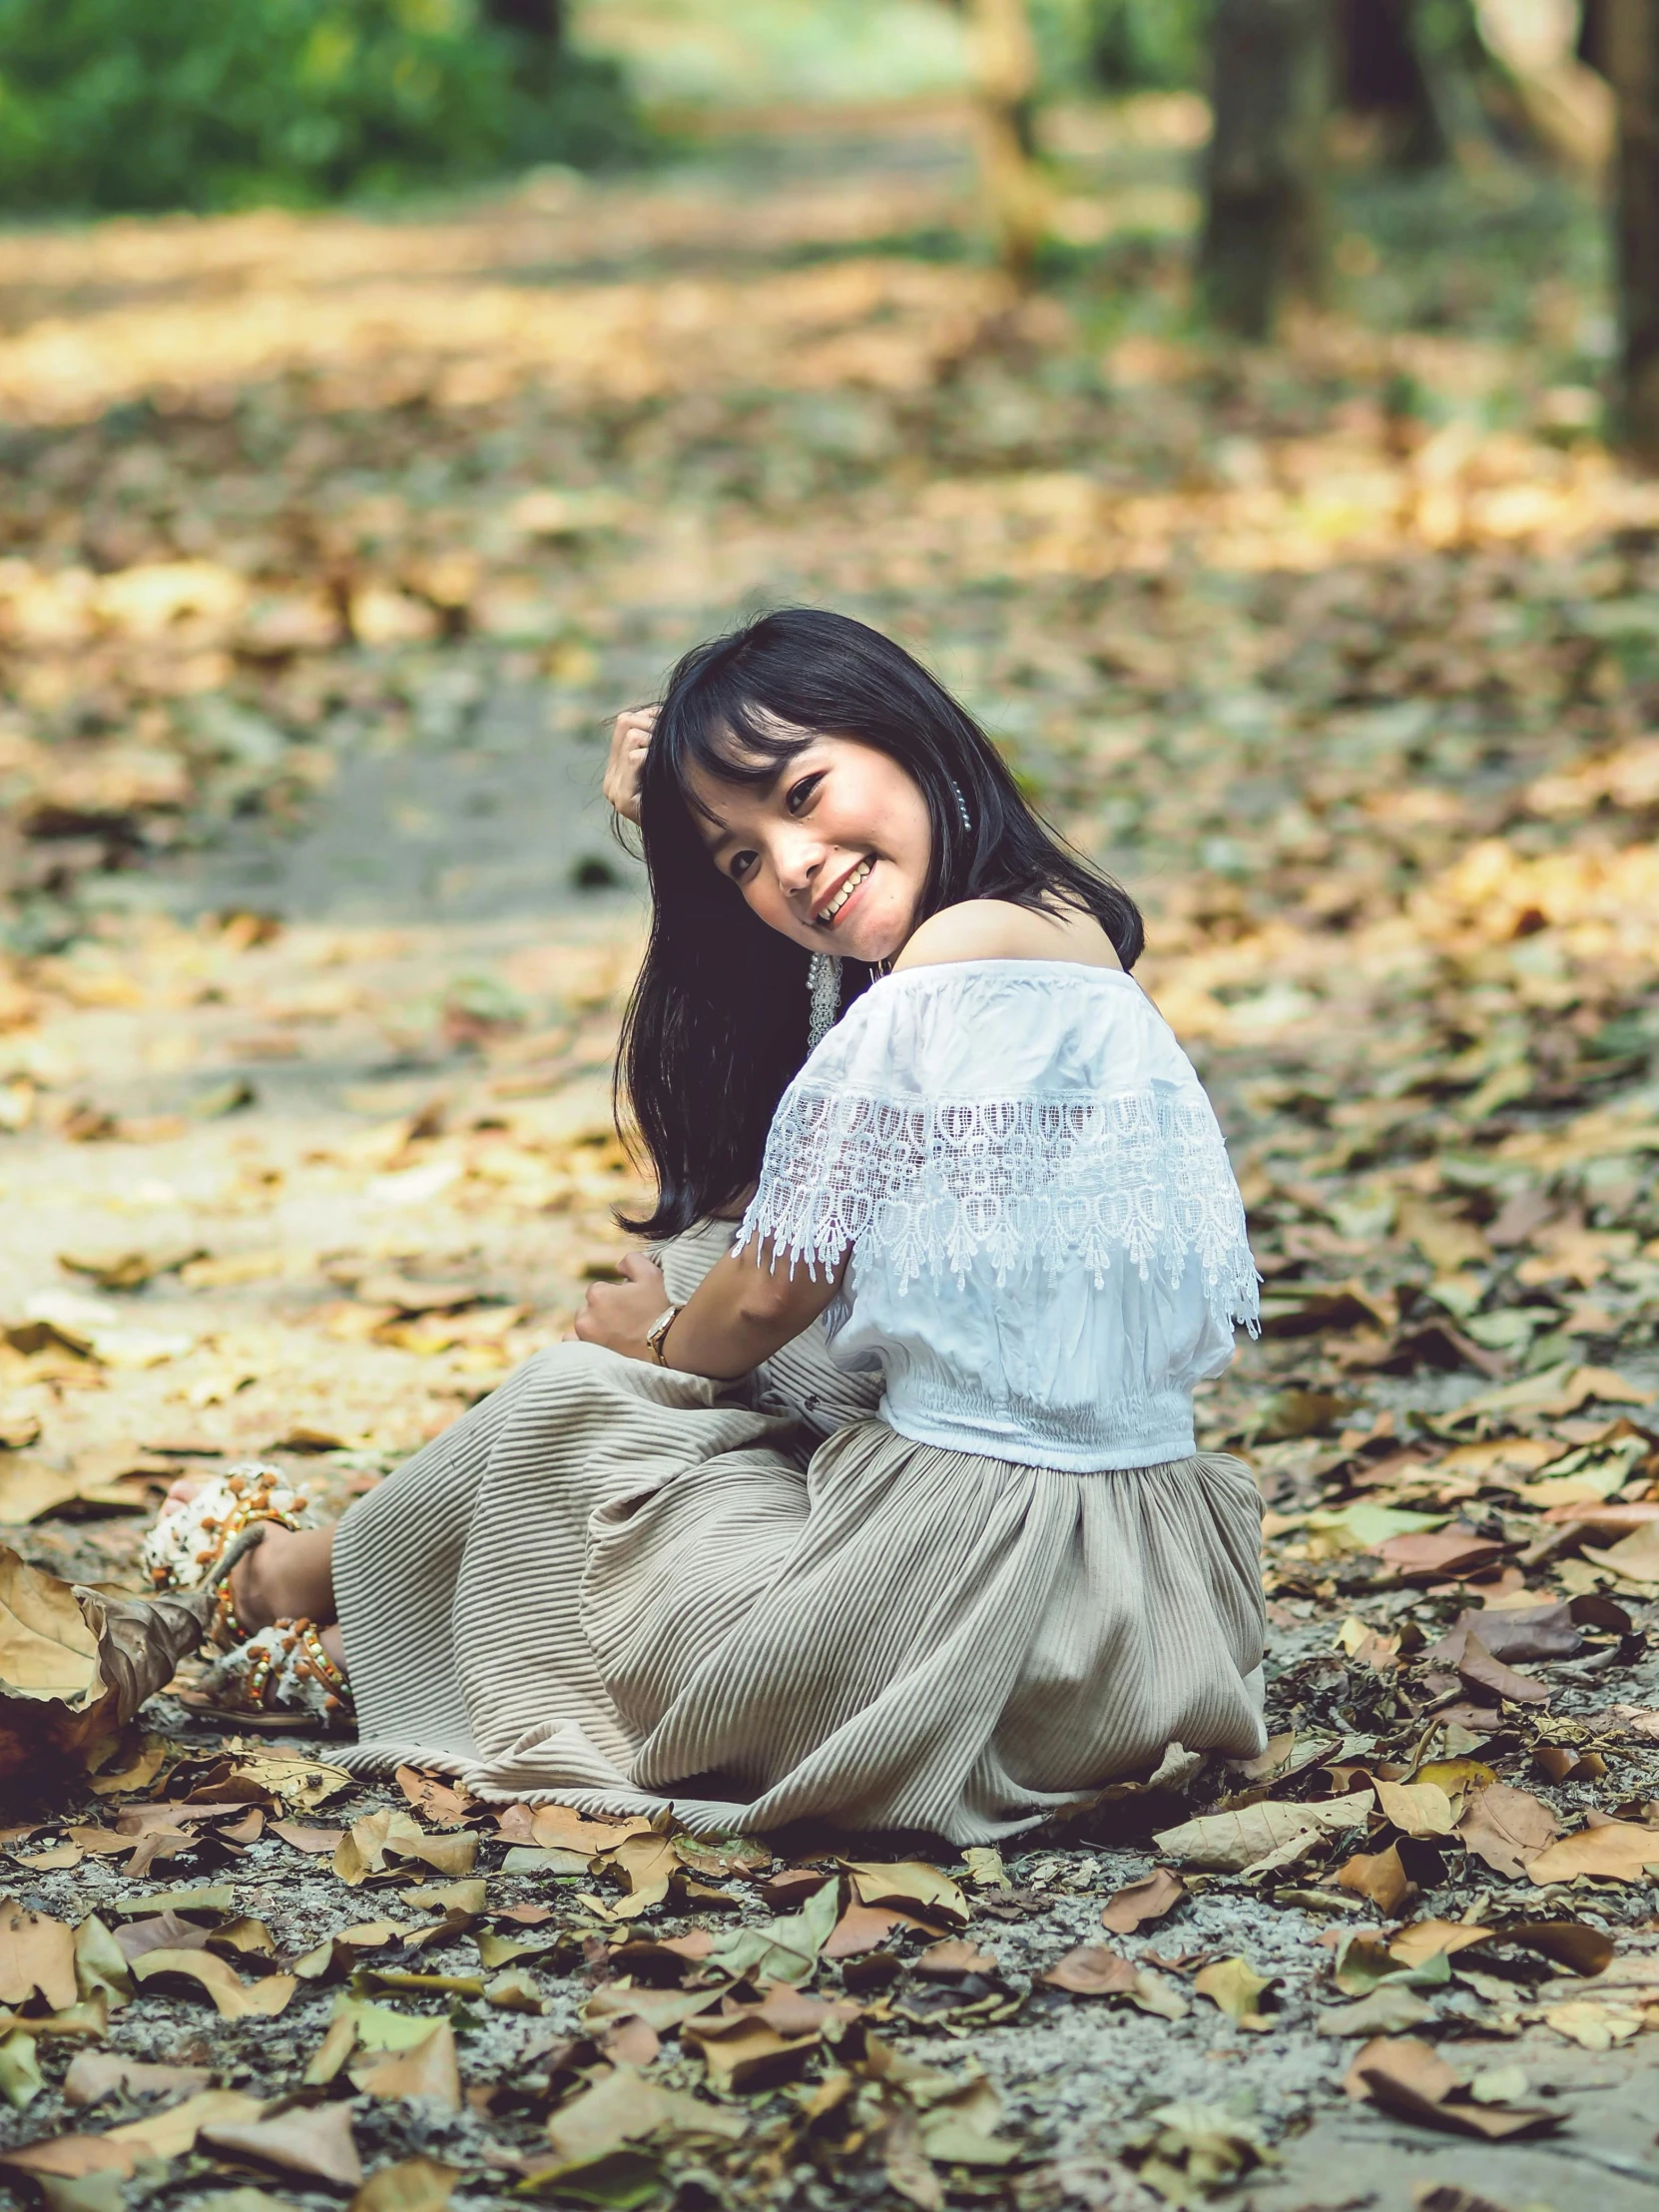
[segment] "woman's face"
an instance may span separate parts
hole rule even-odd
[[[895,956],[913,930],[929,866],[932,830],[921,788],[897,762],[875,748],[847,738],[817,737],[805,750],[780,763],[771,785],[739,785],[694,771],[691,786],[707,816],[691,811],[715,866],[737,883],[748,905],[770,926],[805,948],[874,962]]]

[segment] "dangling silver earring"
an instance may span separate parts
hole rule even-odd
[[[839,1017],[841,987],[841,961],[838,956],[816,952],[809,957],[808,988],[810,1004],[808,1041],[810,1050],[815,1049]]]
[[[954,795],[961,823],[964,832],[972,834],[972,824],[966,802],[960,788],[951,779],[951,788]]]

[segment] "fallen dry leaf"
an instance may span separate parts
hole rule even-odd
[[[1410,1783],[1403,1783],[1379,1780],[1374,1784],[1379,1805],[1386,1819],[1408,1837],[1425,1839],[1452,1834],[1457,1817],[1445,1792],[1436,1782],[1420,1780]]]
[[[1139,1928],[1166,1918],[1187,1896],[1185,1887],[1173,1870],[1158,1867],[1151,1875],[1114,1893],[1102,1910],[1101,1922],[1108,1931],[1121,1935],[1134,1934]]]
[[[924,1920],[941,1920],[950,1926],[965,1926],[970,1916],[967,1902],[959,1887],[938,1869],[921,1862],[882,1864],[845,1861],[857,1902],[867,1906],[886,1907],[915,1914]]]
[[[1105,1946],[1084,1944],[1076,1947],[1044,1971],[1041,1978],[1049,1984],[1079,1995],[1105,1995],[1126,1993],[1135,1987],[1137,1971],[1134,1962]]]
[[[409,2098],[429,2098],[444,2110],[459,2111],[461,2100],[461,2085],[453,2030],[447,2020],[438,2020],[421,2041],[400,2052],[351,2069],[352,2084],[361,2092],[383,2102]]]
[[[144,1985],[157,1978],[183,1979],[201,1984],[223,2018],[272,2017],[283,2010],[300,1982],[291,1974],[275,1974],[245,1983],[226,1959],[206,1949],[155,1949],[142,1954],[132,1961],[134,1976]]]
[[[1160,1852],[1191,1866],[1222,1871],[1242,1871],[1303,1836],[1325,1835],[1365,1827],[1376,1798],[1369,1789],[1321,1803],[1287,1804],[1269,1800],[1235,1811],[1207,1815],[1157,1834],[1153,1841]]]
[[[59,2008],[75,2004],[77,1993],[75,1935],[70,1927],[50,1917],[28,1911],[11,1898],[0,1899],[0,2004],[23,2005],[37,1993],[50,2007]]]
[[[275,2118],[213,2123],[202,2128],[201,2139],[214,2148],[304,2180],[313,2180],[332,2188],[355,2188],[364,2177],[355,2145],[348,2105],[337,2104],[294,2108]]]
[[[206,2067],[148,2062],[112,2052],[85,2050],[77,2053],[63,2080],[63,2095],[68,2103],[79,2106],[92,2105],[120,2092],[134,2097],[168,2097],[203,2090],[212,2077]]]
[[[1599,1826],[1586,1827],[1534,1853],[1523,1868],[1527,1878],[1537,1885],[1570,1881],[1581,1875],[1600,1879],[1637,1882],[1659,1867],[1659,1831],[1627,1822],[1611,1821]]]
[[[1241,2026],[1259,2031],[1270,2031],[1276,2022],[1262,2009],[1261,1998],[1276,1986],[1278,1977],[1258,1975],[1243,1956],[1233,1956],[1204,1965],[1195,1976],[1193,1986],[1198,1993],[1207,1997]]]
[[[1505,1879],[1520,1879],[1531,1861],[1549,1844],[1556,1832],[1556,1821],[1550,1809],[1533,1795],[1497,1782],[1471,1796],[1457,1824],[1457,1833],[1467,1849]]]
[[[1352,2095],[1367,2096],[1397,2116],[1440,2131],[1464,2134],[1492,2142],[1552,2132],[1567,2117],[1564,2112],[1535,2109],[1514,2109],[1476,2102],[1462,2094],[1461,2076],[1427,2044],[1413,2038],[1384,2039],[1366,2044],[1355,2059],[1345,2083]]]
[[[1414,1893],[1414,1886],[1407,1876],[1396,1845],[1389,1845],[1382,1853],[1353,1855],[1339,1870],[1338,1881],[1341,1889],[1366,1897],[1387,1916],[1397,1913]]]
[[[406,1766],[396,1769],[394,1780],[409,1804],[431,1827],[442,1829],[458,1827],[465,1824],[478,1801],[435,1776],[418,1772]]]
[[[443,2212],[463,2171],[418,2155],[379,2169],[353,2193],[346,2212]]]
[[[1459,1681],[1478,1700],[1533,1705],[1547,1705],[1550,1694],[1546,1685],[1509,1667],[1493,1657],[1472,1630],[1466,1636],[1463,1653],[1455,1665]]]

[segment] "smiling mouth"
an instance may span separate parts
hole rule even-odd
[[[859,862],[842,882],[833,896],[814,917],[816,925],[832,927],[838,915],[852,894],[867,879],[874,864],[873,856],[869,855]]]

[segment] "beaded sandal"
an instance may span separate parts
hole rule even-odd
[[[290,1487],[280,1469],[251,1460],[232,1467],[184,1503],[162,1513],[145,1540],[141,1557],[158,1590],[189,1591],[211,1581],[228,1551],[242,1534],[267,1521],[291,1530],[314,1526],[317,1520],[305,1497]],[[220,1577],[218,1602],[205,1640],[220,1650],[229,1650],[245,1642],[248,1634],[236,1616],[229,1572]]]
[[[325,1650],[316,1624],[307,1619],[277,1621],[251,1636],[220,1658],[189,1691],[180,1693],[180,1702],[197,1717],[263,1732],[322,1733],[350,1723],[354,1712],[346,1677]]]

